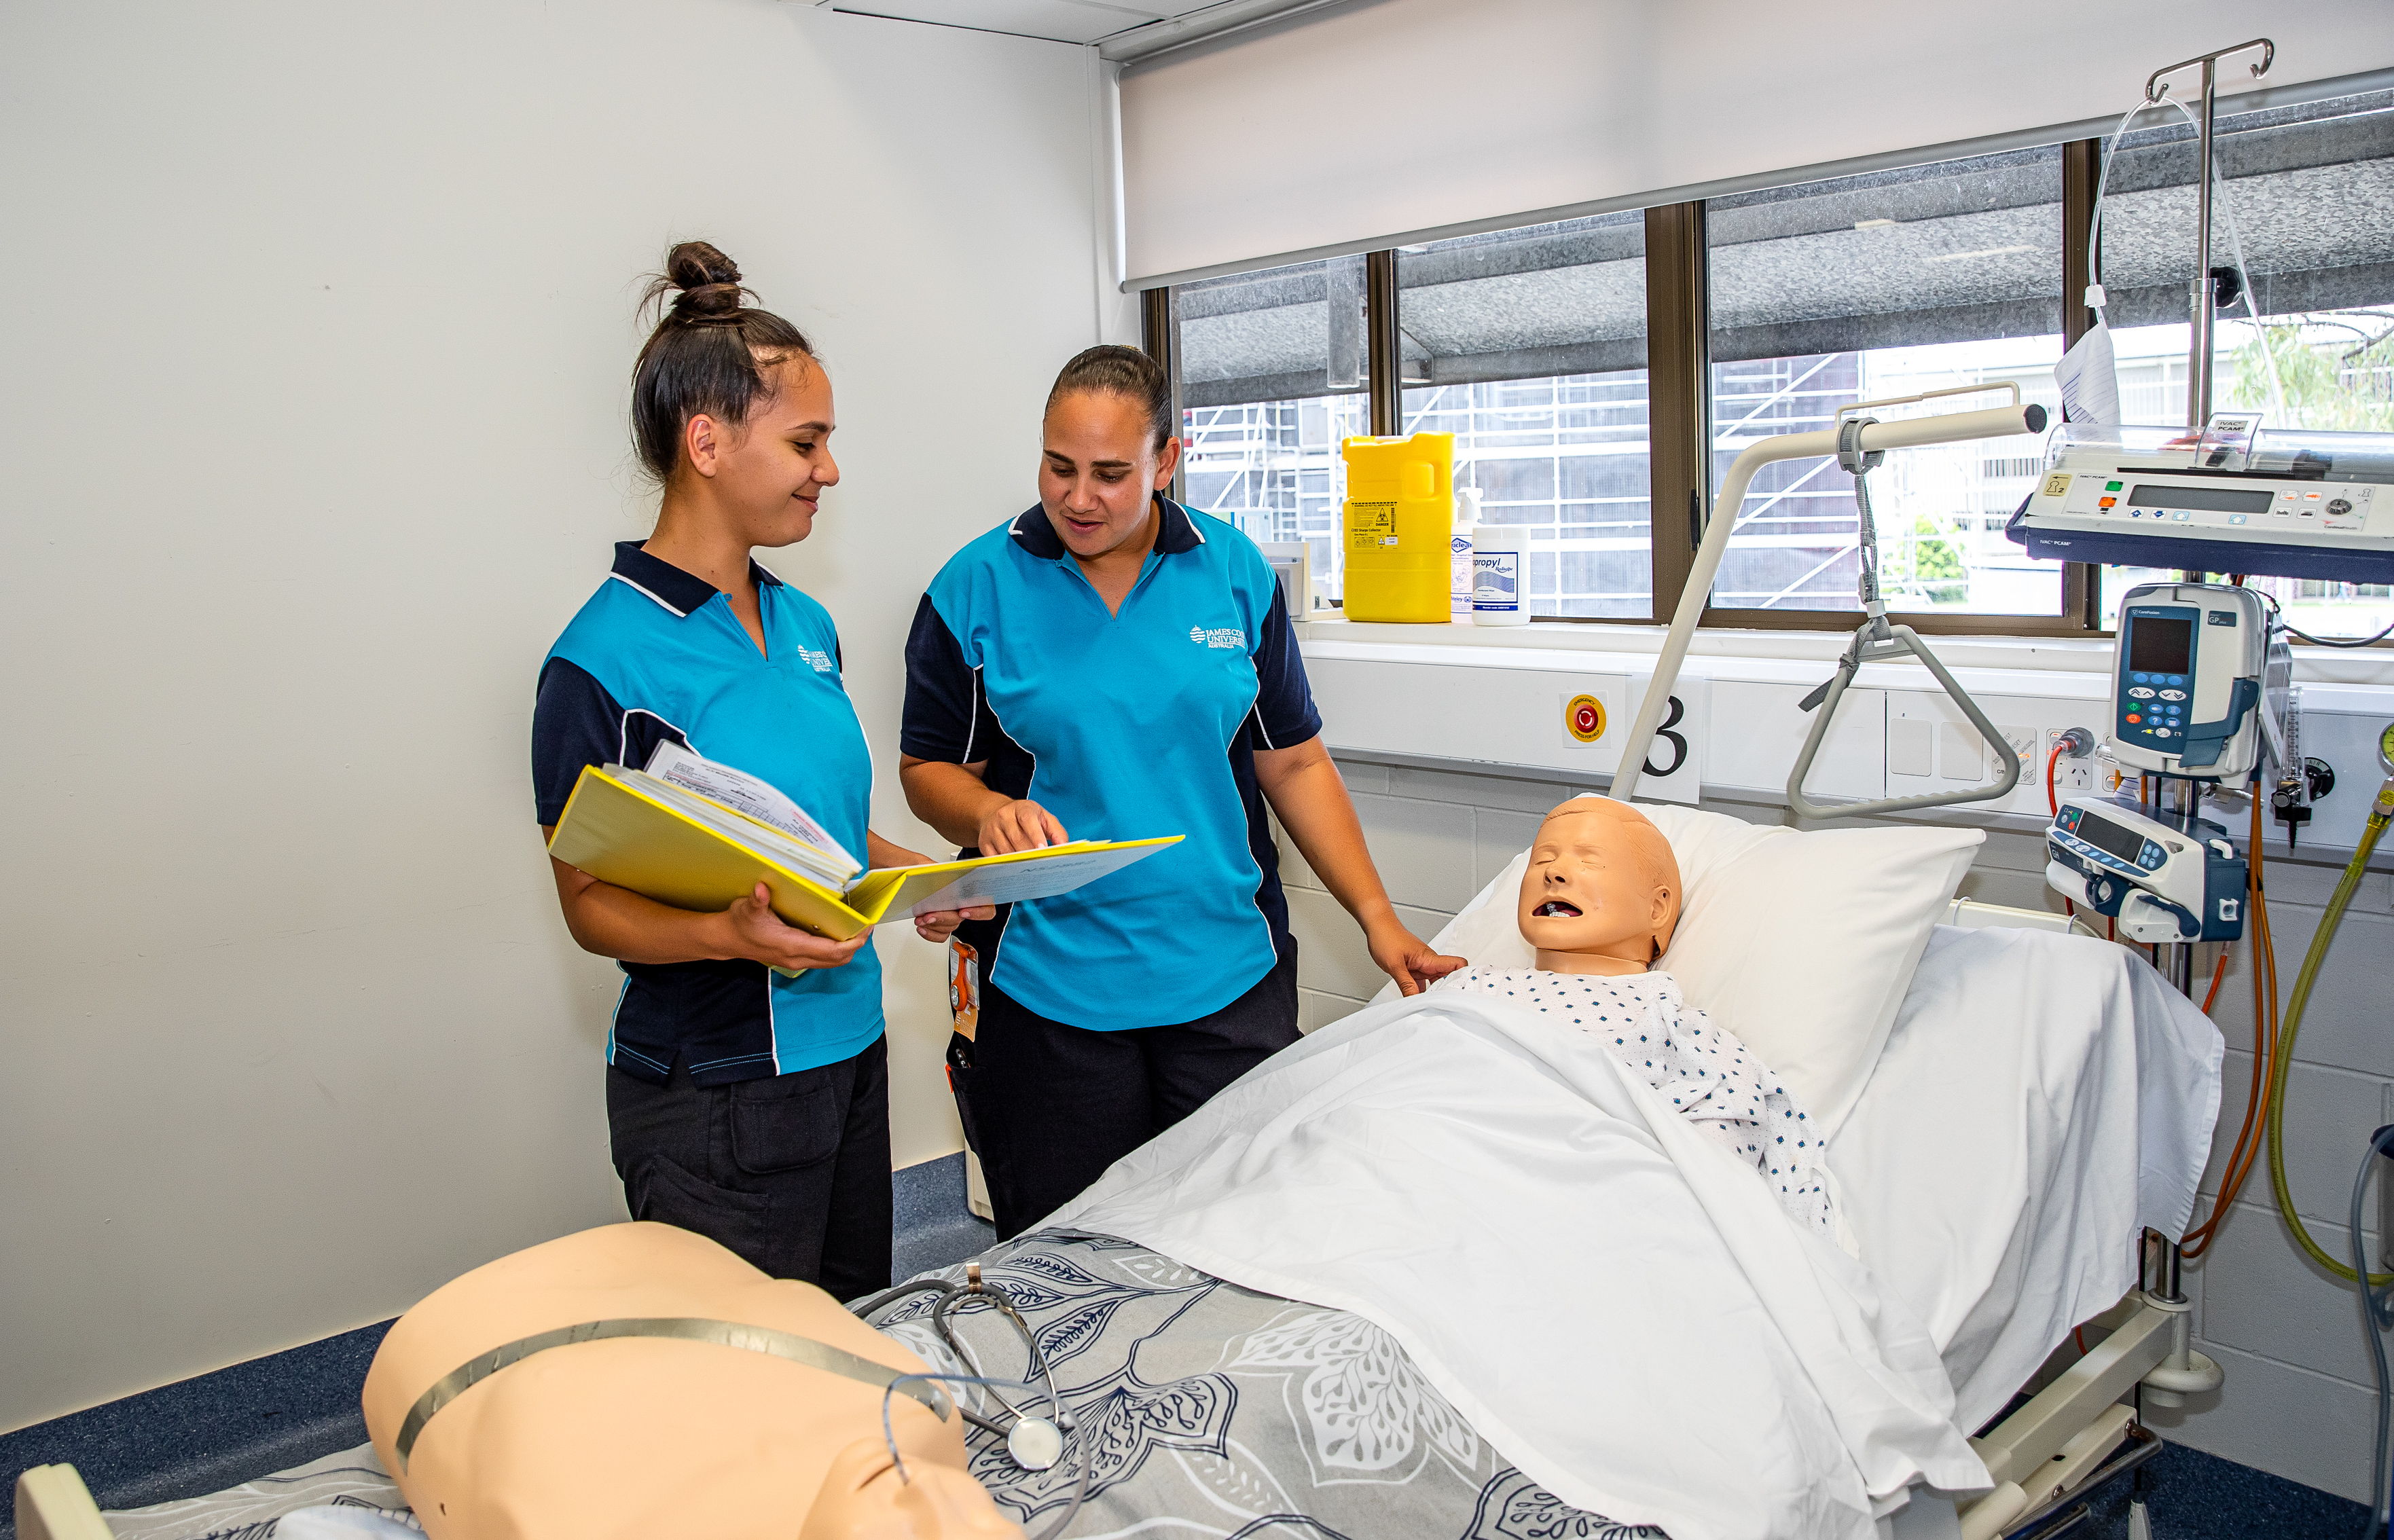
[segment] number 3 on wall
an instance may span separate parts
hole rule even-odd
[[[1636,796],[1692,805],[1700,800],[1706,759],[1705,734],[1710,717],[1710,679],[1683,675],[1676,682],[1646,757]],[[1634,703],[1642,703],[1651,677],[1631,678],[1629,700]]]
[[[1685,703],[1676,694],[1668,698],[1666,714],[1655,732],[1655,738],[1672,745],[1672,757],[1667,766],[1655,765],[1651,749],[1643,768],[1643,775],[1661,778],[1676,775],[1686,763],[1689,752],[1689,742],[1685,735],[1676,731],[1685,717]]]

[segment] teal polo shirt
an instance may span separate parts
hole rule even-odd
[[[859,860],[865,856],[872,765],[866,741],[842,680],[837,630],[822,605],[752,561],[767,646],[761,654],[718,589],[627,542],[617,545],[612,570],[558,639],[541,668],[532,739],[536,810],[541,824],[556,823],[584,766],[617,763],[640,768],[666,740],[769,782],[806,810]],[[747,959],[661,965],[618,964],[626,976],[606,1045],[609,1063],[643,1080],[663,1084],[678,1060],[697,1085],[717,1085],[813,1068],[852,1058],[883,1033],[880,966],[870,943],[841,967],[786,977]]]
[[[1196,1020],[1235,1001],[1294,949],[1268,815],[1253,769],[1256,751],[1300,745],[1322,731],[1280,586],[1266,558],[1232,525],[1158,496],[1159,535],[1119,613],[1111,614],[1038,506],[974,540],[945,564],[920,602],[910,639],[901,750],[921,760],[981,764],[990,788],[1044,805],[1074,838],[1126,839],[1181,834],[1182,843],[1068,894],[1009,906],[991,977],[1005,993],[1036,1014],[1072,1025],[1107,1031]]]

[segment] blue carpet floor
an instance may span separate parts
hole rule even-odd
[[[2187,1448],[2168,1445],[2145,1467],[2148,1513],[2156,1540],[2357,1540],[2368,1513],[2363,1505]],[[2119,1480],[2093,1496],[2086,1520],[2066,1533],[2067,1540],[2127,1540],[2132,1477]]]
[[[367,1436],[358,1402],[367,1370],[389,1323],[384,1322],[0,1436],[0,1481],[11,1494],[18,1473],[31,1466],[72,1463],[102,1508],[125,1508],[204,1494],[362,1443]],[[896,1172],[893,1278],[901,1279],[976,1255],[994,1243],[994,1231],[967,1209],[964,1156],[960,1153]],[[0,1497],[0,1540],[15,1538],[13,1500]]]

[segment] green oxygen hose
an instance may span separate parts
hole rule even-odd
[[[2388,823],[2394,821],[2394,773],[2390,773],[2369,815],[2356,850],[2333,894],[2295,982],[2275,1061],[2271,1068],[2266,1114],[2273,1193],[2279,1211],[2302,1247],[2315,1262],[2344,1282],[2358,1282],[2361,1274],[2335,1259],[2314,1241],[2298,1216],[2289,1190],[2282,1151],[2283,1098],[2295,1041],[2308,1000],[2342,916],[2361,878],[2371,854]],[[2394,1283],[2394,1273],[2369,1273],[2367,1285],[2373,1287]],[[2394,745],[2394,728],[2387,732],[2388,745]]]

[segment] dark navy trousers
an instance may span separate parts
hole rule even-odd
[[[890,1285],[893,1221],[886,1037],[848,1060],[809,1070],[717,1086],[695,1086],[678,1058],[665,1085],[659,1086],[611,1068],[605,1073],[612,1153],[632,1218],[672,1224],[714,1240],[771,1276],[812,1282],[844,1301]]]
[[[982,1165],[999,1240],[1023,1233],[1095,1181],[1112,1163],[1174,1125],[1262,1060],[1297,1040],[1296,962],[1294,942],[1270,970],[1229,1006],[1193,1021],[1100,1031],[1058,1022],[1030,1010],[981,975],[978,1028],[973,1039],[952,1034],[947,1069],[967,1139]],[[957,934],[989,958],[999,922],[968,922]],[[1137,1001],[1125,1001],[1122,1012],[1137,1012]]]

